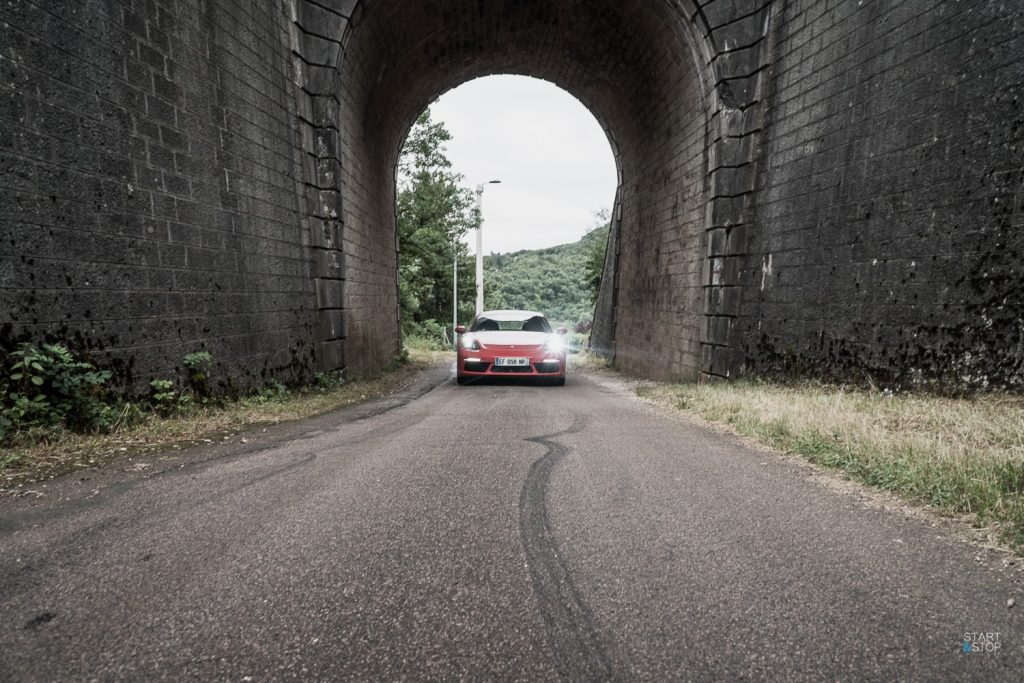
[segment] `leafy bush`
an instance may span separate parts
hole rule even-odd
[[[210,398],[211,394],[209,382],[210,368],[212,361],[212,355],[206,351],[199,351],[184,355],[183,363],[188,370],[188,378],[190,386],[197,397],[204,403]]]
[[[406,364],[409,362],[409,355],[407,349],[404,348],[385,365],[384,370],[387,372],[393,371]]]
[[[287,397],[289,393],[288,388],[282,383],[276,380],[268,380],[263,387],[256,392],[253,398],[259,403],[264,403],[272,401],[280,401]]]
[[[91,363],[76,360],[66,346],[45,344],[40,348],[30,344],[23,344],[8,357],[9,366],[0,380],[0,440],[6,440],[14,432],[34,428],[52,429],[61,427],[81,431],[105,431],[110,429],[118,419],[118,412],[106,403],[106,384],[112,375],[109,371],[96,369]]]
[[[340,373],[336,372],[321,372],[314,375],[314,388],[321,393],[326,393],[343,386],[345,382]]]
[[[151,390],[150,401],[154,411],[160,415],[166,417],[185,407],[191,402],[191,398],[186,394],[175,391],[173,381],[164,379],[155,379],[150,382]]]
[[[427,348],[433,350],[443,350],[451,347],[451,343],[446,336],[446,326],[436,320],[428,319],[419,323],[408,321],[403,325],[403,330],[407,344],[416,348]]]

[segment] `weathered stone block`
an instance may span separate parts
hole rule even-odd
[[[726,316],[705,316],[706,332],[705,340],[710,344],[723,346],[729,344],[729,335],[733,319]]]
[[[762,39],[767,33],[769,12],[766,8],[756,12],[712,29],[712,38],[720,51],[725,52],[750,46]]]
[[[742,355],[733,349],[724,347],[713,347],[712,352],[711,374],[718,377],[729,378],[736,376],[738,368],[742,360]]]
[[[344,320],[344,312],[341,310],[322,310],[318,312],[318,326],[317,335],[318,339],[326,341],[342,339],[345,337]]]
[[[316,296],[317,309],[339,309],[343,307],[343,293],[344,281],[331,279],[315,278]]]
[[[330,95],[336,93],[340,88],[340,75],[335,66],[323,66],[308,64],[304,67],[304,73],[305,77],[302,87],[305,91],[313,95]]]
[[[338,128],[338,100],[335,94],[319,95],[310,97],[313,115],[313,124],[319,128]]]
[[[701,3],[701,11],[704,15],[710,28],[716,28],[741,18],[752,14],[770,4],[770,0],[713,0]]]
[[[320,278],[335,279],[339,279],[343,278],[343,267],[344,255],[340,250],[334,249],[314,249],[314,276]]]
[[[725,228],[716,228],[708,232],[708,250],[707,254],[709,257],[724,256],[727,254],[727,234]]]
[[[734,197],[752,191],[754,187],[752,165],[747,164],[736,167],[721,167],[714,169],[711,173],[711,198],[722,197]]]
[[[748,225],[740,225],[731,227],[726,230],[727,236],[727,241],[725,253],[729,255],[741,255],[747,253],[749,246],[749,231],[750,229]]]
[[[346,367],[345,358],[345,348],[344,343],[340,340],[318,342],[316,346],[315,368],[317,372],[328,372],[341,370]]]
[[[719,55],[715,60],[713,65],[717,83],[722,80],[749,76],[760,70],[763,66],[763,58],[762,51],[764,47],[762,41],[748,47]]]
[[[296,7],[296,23],[307,32],[340,40],[348,25],[348,17],[318,4],[301,0],[297,0]]]
[[[317,3],[333,12],[349,19],[353,20],[361,3],[365,5],[367,0],[317,0]]]
[[[340,50],[340,45],[338,41],[301,31],[299,36],[302,58],[309,64],[320,66],[337,67]]]

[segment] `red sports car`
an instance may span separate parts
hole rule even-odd
[[[457,380],[460,385],[481,377],[525,377],[541,379],[557,385],[564,385],[566,372],[565,327],[553,332],[544,314],[513,309],[481,312],[471,324],[468,331],[461,325],[455,329],[459,335],[457,355]]]

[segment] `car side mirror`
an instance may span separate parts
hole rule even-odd
[[[558,327],[556,331],[558,335],[563,335],[567,334],[567,329],[564,327]]]
[[[466,329],[464,325],[458,325],[455,329],[455,330],[457,334],[461,334],[465,333]]]

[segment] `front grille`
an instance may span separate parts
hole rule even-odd
[[[560,368],[560,364],[557,362],[550,363],[538,363],[535,365],[537,372],[542,373],[553,373],[558,372]]]
[[[490,364],[486,362],[478,362],[466,361],[464,364],[465,371],[470,372],[486,372]]]
[[[528,365],[524,366],[502,366],[500,367],[496,366],[493,368],[493,372],[498,373],[532,373],[532,368]]]

